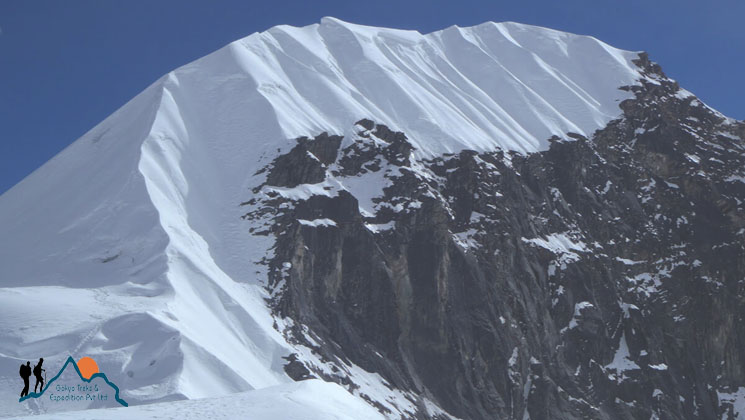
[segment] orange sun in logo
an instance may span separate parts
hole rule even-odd
[[[97,363],[91,358],[86,356],[81,358],[77,363],[77,365],[83,378],[90,379],[93,374],[100,372]]]

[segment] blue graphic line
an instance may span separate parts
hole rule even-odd
[[[105,374],[100,372],[92,375],[90,379],[85,379],[82,375],[74,359],[70,355],[64,365],[57,375],[52,378],[39,393],[33,392],[19,399],[19,403],[30,398],[40,398],[51,385],[65,370],[70,362],[74,366],[75,370],[82,381],[90,383],[94,379],[100,377],[110,386],[115,390],[115,400],[123,406],[127,408],[128,404],[119,397],[119,388],[113,383],[109,381]]]

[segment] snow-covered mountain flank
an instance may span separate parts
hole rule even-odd
[[[643,53],[618,50],[593,38],[513,23],[488,23],[468,28],[451,27],[431,34],[361,26],[328,18],[303,28],[280,26],[246,37],[163,77],[0,198],[0,414],[21,415],[65,410],[39,398],[18,403],[18,363],[44,356],[47,367],[86,355],[93,357],[131,405],[164,402],[153,407],[193,410],[196,406],[172,400],[220,397],[204,404],[221,408],[237,392],[234,403],[267,418],[301,416],[304,403],[316,418],[353,410],[368,418],[734,418],[745,416],[745,147],[745,125],[715,112],[671,80]],[[330,404],[312,403],[309,395],[328,396]]]

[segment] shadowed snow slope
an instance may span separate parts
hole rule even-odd
[[[588,135],[621,113],[617,103],[629,96],[617,87],[636,83],[641,76],[631,61],[637,54],[615,49],[593,38],[513,23],[488,23],[468,28],[452,27],[432,34],[360,26],[325,17],[321,23],[300,28],[280,26],[247,37],[166,75],[0,198],[0,413],[14,415],[39,411],[32,402],[17,404],[20,382],[14,373],[20,362],[43,356],[52,371],[68,357],[93,356],[129,403],[215,396],[291,382],[282,369],[282,357],[296,350],[272,327],[274,321],[264,302],[266,271],[259,261],[271,252],[271,238],[249,235],[240,205],[265,178],[255,174],[281,151],[293,147],[295,137],[321,133],[348,134],[356,121],[367,117],[408,134],[419,158],[464,149],[483,151],[499,148],[528,153],[546,148],[548,137],[573,132]]]

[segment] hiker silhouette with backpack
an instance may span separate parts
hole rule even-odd
[[[28,395],[29,387],[29,379],[32,372],[29,361],[28,360],[26,365],[21,364],[20,369],[20,375],[24,381],[24,387],[20,395],[21,398]]]
[[[34,366],[33,373],[36,378],[35,391],[36,394],[37,385],[41,384],[41,389],[39,390],[43,391],[44,387],[44,380],[42,377],[42,372],[46,370],[42,368],[42,366],[44,359],[40,357],[38,364]]]

